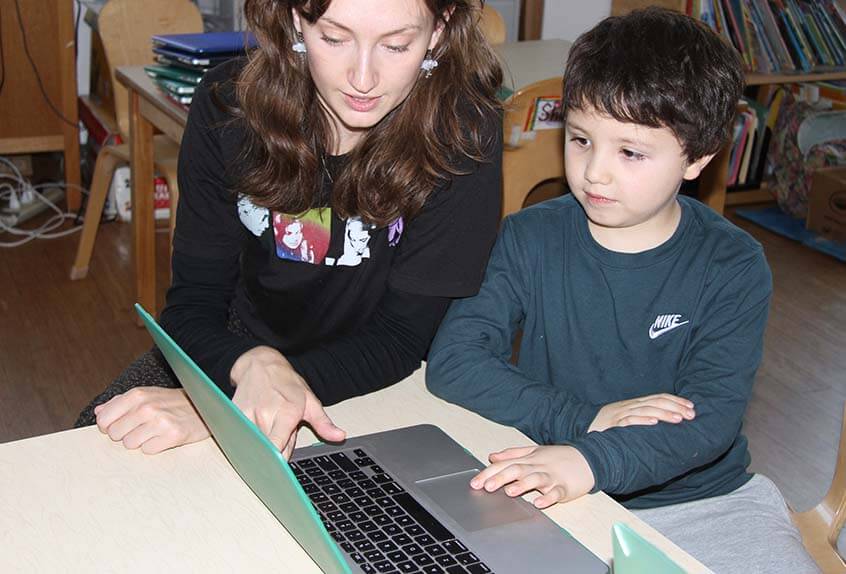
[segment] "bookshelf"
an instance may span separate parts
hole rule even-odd
[[[0,91],[0,155],[22,154],[57,151],[64,151],[65,180],[67,184],[80,185],[80,156],[77,123],[77,94],[74,37],[73,4],[65,0],[44,0],[40,2],[0,0],[0,11],[4,17],[0,23],[4,55],[0,63],[5,80]],[[78,189],[67,188],[67,207],[71,210],[78,208],[80,197]],[[58,118],[60,112],[70,123]],[[39,81],[39,77],[43,86],[43,95]],[[38,69],[38,77],[32,68]]]
[[[700,179],[700,191],[705,187],[707,197],[715,197],[714,190],[720,187],[720,193],[715,195],[725,197],[725,205],[737,205],[766,202],[774,200],[764,184],[758,188],[726,192],[730,144],[710,164]],[[799,71],[762,73],[750,71],[746,72],[746,83],[751,92],[760,86],[809,83],[813,82],[846,80],[846,65],[839,68],[817,72]],[[659,6],[684,12],[693,4],[687,0],[667,0],[661,1],[639,0],[612,0],[611,15],[616,16],[623,15],[633,10],[653,6]],[[710,201],[709,205],[721,212],[723,207],[718,200],[716,204]],[[846,0],[835,0],[844,9]]]

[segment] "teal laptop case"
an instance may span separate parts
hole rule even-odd
[[[351,569],[330,536],[283,456],[257,427],[226,396],[140,305],[136,304],[135,308],[156,343],[202,417],[226,457],[244,481],[324,572],[328,574],[351,573]]]
[[[613,547],[613,574],[686,574],[684,570],[668,557],[665,553],[654,546],[628,526],[622,523],[615,523],[612,529]]]

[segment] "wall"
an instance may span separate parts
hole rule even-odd
[[[91,30],[90,26],[82,20],[85,14],[85,7],[78,2],[74,2],[74,21],[77,22],[77,16],[81,6],[83,12],[79,17],[77,32],[77,79],[78,93],[80,96],[89,94],[90,78]]]
[[[544,12],[542,38],[547,39],[558,38],[573,41],[582,33],[586,31],[610,14],[611,0],[545,0],[544,5]]]

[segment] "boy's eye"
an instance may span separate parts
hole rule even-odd
[[[626,159],[637,161],[644,159],[645,155],[642,154],[633,150],[623,148],[621,152]]]
[[[580,147],[586,147],[589,143],[587,139],[583,137],[577,136],[572,136],[570,140]]]

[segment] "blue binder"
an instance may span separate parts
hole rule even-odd
[[[154,46],[172,51],[199,56],[231,55],[241,53],[248,49],[256,47],[257,43],[254,36],[248,32],[239,32],[218,32],[191,34],[179,34],[153,35],[152,40]]]

